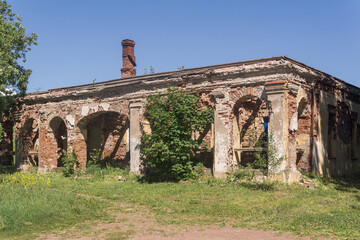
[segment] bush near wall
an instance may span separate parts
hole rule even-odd
[[[150,179],[158,181],[178,181],[196,177],[196,172],[194,168],[197,164],[194,157],[196,151],[206,146],[205,141],[194,139],[194,133],[204,131],[213,121],[213,109],[209,108],[201,108],[199,105],[199,97],[176,88],[168,87],[166,94],[157,93],[148,97],[145,109],[145,115],[150,124],[151,130],[150,134],[144,133],[142,137],[142,142],[143,146],[142,151],[145,163],[151,170],[147,175]]]

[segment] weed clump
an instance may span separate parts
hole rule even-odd
[[[81,173],[81,164],[78,159],[78,157],[76,153],[76,149],[74,148],[70,156],[67,152],[68,151],[63,150],[62,155],[61,161],[62,161],[64,168],[64,169],[63,173],[65,177],[76,176],[74,175],[79,176]]]

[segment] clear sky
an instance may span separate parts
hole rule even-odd
[[[38,34],[38,43],[28,55],[27,67],[33,70],[28,87],[28,92],[91,83],[95,78],[97,82],[121,78],[121,40],[128,38],[136,41],[135,52],[137,64],[137,75],[144,75],[144,69],[152,65],[156,72],[174,71],[179,66],[191,68],[275,56],[287,56],[360,87],[360,77],[358,73],[360,66],[360,0],[250,0],[246,1],[208,0],[183,0],[179,1],[163,0],[124,1],[119,0],[8,0],[14,12],[23,18],[23,25],[28,33],[33,32]]]

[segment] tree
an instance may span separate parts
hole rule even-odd
[[[147,98],[147,102],[145,106],[146,116],[150,124],[151,130],[150,134],[144,133],[142,137],[142,145],[143,143],[142,153],[145,157],[144,162],[151,167],[151,179],[163,181],[175,181],[188,179],[194,177],[194,167],[196,163],[193,158],[197,150],[204,147],[204,142],[193,138],[195,132],[203,132],[213,121],[213,109],[209,108],[201,108],[199,105],[199,97],[193,94],[186,93],[186,92],[169,86],[167,93],[163,94],[158,93]]]
[[[12,95],[15,93],[20,95],[25,94],[27,88],[28,80],[32,71],[26,68],[20,64],[21,62],[26,63],[26,53],[31,50],[31,45],[37,45],[37,36],[34,32],[26,36],[25,28],[21,26],[22,21],[21,17],[12,12],[11,6],[5,1],[0,0],[0,92],[8,97],[0,97],[0,111],[3,112],[8,106]]]

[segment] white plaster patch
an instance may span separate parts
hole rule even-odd
[[[84,106],[83,105],[82,110],[81,112],[82,116],[84,116],[88,115],[89,111],[89,106]]]
[[[67,124],[70,128],[71,129],[75,128],[74,127],[75,120],[73,116],[71,115],[66,115],[65,119],[66,119]]]
[[[304,89],[300,87],[297,94],[297,104],[298,106],[300,102],[304,97],[306,100],[307,96],[306,93]]]
[[[102,103],[101,102],[100,107],[102,107],[104,111],[105,111],[109,110],[110,106],[110,104],[106,103]]]
[[[98,111],[98,107],[100,106],[97,105],[95,106],[94,106],[90,108],[93,112],[97,112]]]
[[[296,131],[298,127],[297,119],[297,115],[296,113],[294,114],[293,115],[290,121],[290,123],[289,130],[292,131]]]

